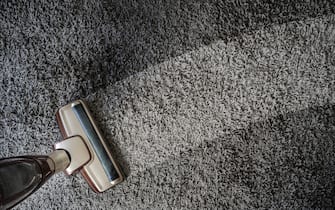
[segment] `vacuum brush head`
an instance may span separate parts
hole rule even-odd
[[[124,178],[118,166],[112,156],[98,128],[95,123],[91,114],[88,108],[84,102],[80,100],[77,100],[59,109],[56,114],[58,124],[60,128],[62,135],[65,140],[56,144],[54,149],[62,149],[68,152],[71,161],[69,166],[63,171],[69,175],[79,170],[90,186],[95,192],[102,192],[123,181]]]
[[[76,171],[80,171],[91,187],[96,192],[102,192],[123,181],[124,177],[112,156],[87,107],[83,101],[79,100],[71,103],[59,109],[56,115],[61,132],[65,140],[55,144],[55,151],[48,156],[40,155],[12,157],[0,159],[0,209],[7,209],[13,207],[33,193],[38,189],[54,174],[60,171],[64,171],[68,175],[75,173]]]

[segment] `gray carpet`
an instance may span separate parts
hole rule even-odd
[[[52,178],[32,196],[20,204],[15,209],[259,209],[331,208],[335,206],[335,60],[335,5],[334,1],[272,1],[268,0],[196,1],[102,1],[5,1],[0,1],[0,156],[5,157],[29,154],[49,154],[52,150],[53,144],[61,139],[54,115],[57,108],[75,99],[82,98],[86,100],[109,144],[127,177],[125,182],[102,194],[95,194],[80,175],[68,177],[61,173]]]

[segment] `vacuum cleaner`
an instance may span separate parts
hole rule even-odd
[[[54,174],[61,171],[68,175],[71,175],[79,170],[91,188],[96,192],[103,192],[119,183],[123,181],[124,177],[118,165],[109,150],[86,104],[81,100],[77,100],[59,109],[56,114],[56,118],[64,140],[54,145],[54,150],[50,155],[46,156],[41,155],[37,156],[23,156],[0,159],[0,209],[10,209],[33,193],[39,188]]]

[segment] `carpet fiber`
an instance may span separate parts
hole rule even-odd
[[[0,158],[28,154],[47,154],[51,152],[54,143],[62,139],[54,115],[59,107],[79,98],[86,100],[111,148],[127,177],[125,182],[102,194],[95,194],[80,175],[68,177],[61,173],[56,175],[34,194],[16,207],[18,209],[257,209],[333,208],[335,203],[335,4],[333,0],[309,1],[232,0],[228,1],[155,1],[151,0],[131,1],[80,0],[76,1],[0,1]]]

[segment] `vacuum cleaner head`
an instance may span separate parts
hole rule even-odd
[[[95,192],[102,192],[123,181],[124,178],[118,166],[112,156],[86,105],[83,101],[79,100],[71,103],[59,109],[56,115],[61,132],[65,140],[55,144],[55,151],[48,156],[40,155],[13,157],[0,159],[0,209],[6,209],[11,208],[16,205],[38,189],[54,174],[62,170],[69,175],[74,173],[79,170]]]
[[[65,140],[56,144],[54,149],[62,149],[68,152],[71,160],[69,165],[64,172],[69,175],[79,170],[90,186],[95,192],[102,192],[123,181],[124,178],[118,166],[112,156],[98,128],[95,123],[91,114],[88,108],[84,102],[80,100],[77,100],[59,109],[56,114],[58,124],[60,128],[62,135]]]

